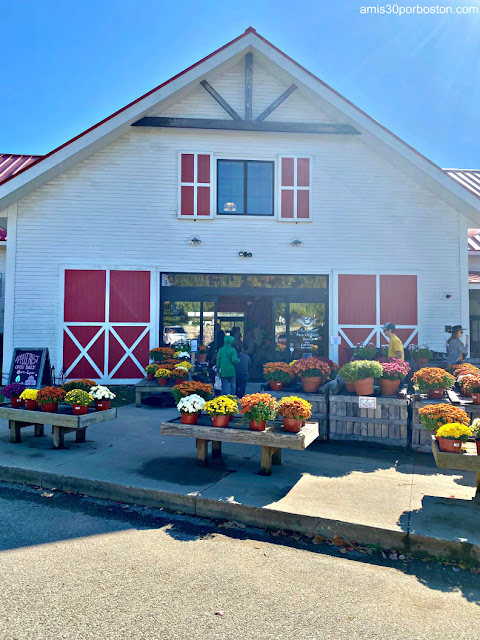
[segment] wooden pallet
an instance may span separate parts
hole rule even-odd
[[[333,440],[367,442],[391,446],[406,447],[408,443],[408,400],[406,396],[401,398],[387,397],[376,397],[376,409],[359,408],[359,398],[354,395],[329,395],[329,438]]]

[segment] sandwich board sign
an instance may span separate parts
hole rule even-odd
[[[40,388],[52,384],[52,379],[49,352],[47,348],[15,348],[13,354],[8,383],[20,383],[29,388]]]

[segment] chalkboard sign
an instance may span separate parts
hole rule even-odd
[[[40,388],[44,386],[48,386],[52,384],[51,368],[48,348],[15,348],[14,350],[8,383],[20,383],[29,388]]]

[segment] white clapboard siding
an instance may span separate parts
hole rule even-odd
[[[422,339],[439,349],[444,347],[443,326],[460,319],[460,245],[463,250],[466,238],[459,238],[459,217],[455,210],[367,147],[360,137],[172,130],[132,128],[129,133],[18,202],[14,344],[48,345],[52,350],[53,362],[58,363],[59,265],[78,266],[154,267],[171,271],[332,274],[334,270],[417,273],[419,277],[419,321]],[[280,155],[309,155],[313,161],[312,222],[300,224],[279,222],[273,218],[227,217],[195,221],[178,219],[178,152],[184,150],[211,152],[220,157],[275,159]],[[200,247],[187,244],[192,234],[202,238]],[[243,249],[254,255],[248,260],[237,257]],[[289,246],[297,238],[305,243],[300,249]],[[445,300],[444,291],[456,293],[451,300]]]

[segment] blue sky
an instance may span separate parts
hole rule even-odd
[[[480,15],[362,15],[360,10],[369,0],[290,0],[229,2],[216,0],[167,2],[156,0],[0,0],[0,38],[3,64],[0,79],[0,153],[46,153],[243,32],[251,24],[257,31],[440,166],[480,169]],[[438,0],[440,7],[474,6],[479,0]],[[398,1],[403,6],[438,4],[436,0]]]

